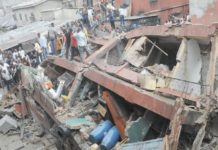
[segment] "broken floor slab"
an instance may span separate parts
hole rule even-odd
[[[195,96],[200,96],[201,94],[201,87],[200,83],[201,75],[202,62],[201,55],[201,51],[198,42],[195,40],[191,40],[183,39],[182,43],[177,54],[177,63],[172,72],[170,76],[171,78],[169,84],[169,88],[182,92],[188,93]]]
[[[146,62],[147,56],[141,55],[142,51],[145,51],[145,46],[147,37],[140,37],[140,38],[135,41],[135,42],[130,48],[126,49],[124,56],[124,59],[134,66],[136,67],[140,67],[141,66]]]

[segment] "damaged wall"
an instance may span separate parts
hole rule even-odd
[[[132,15],[137,15],[140,13],[144,13],[150,15],[156,15],[160,17],[161,24],[162,24],[168,20],[169,15],[175,13],[180,13],[184,14],[184,15],[188,13],[188,6],[189,0],[163,0],[165,1],[157,0],[132,0]],[[118,7],[119,7],[123,4],[124,0],[115,0],[115,6]]]
[[[195,40],[189,40],[183,39],[182,43],[177,54],[177,65],[174,67],[172,72],[170,76],[172,78],[169,84],[169,88],[177,90],[177,91],[189,93],[192,95],[199,96],[201,93],[201,85],[199,84],[201,77],[201,75],[202,61],[200,48],[198,42]]]
[[[218,0],[190,0],[190,6],[189,4],[190,14],[192,19],[192,23],[195,24],[200,24],[209,25],[218,21],[218,15],[217,17],[218,7]]]

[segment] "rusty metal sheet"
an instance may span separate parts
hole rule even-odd
[[[145,26],[131,31],[125,34],[128,39],[143,36],[158,36],[162,37],[171,36],[184,37],[203,38],[207,38],[215,33],[216,29],[214,26],[210,26],[210,27],[202,25],[185,25],[181,27],[177,27],[169,28],[166,26],[163,25],[159,26]]]
[[[110,90],[124,98],[127,101],[131,103],[136,104],[145,108],[170,120],[173,114],[175,101],[164,97],[161,97],[150,92],[145,91],[135,86],[111,76],[99,71],[94,69],[87,70],[89,71],[84,72],[84,76],[89,79],[98,84]]]
[[[122,139],[125,139],[126,137],[125,132],[126,120],[124,119],[125,117],[122,110],[118,104],[118,103],[110,93],[109,91],[104,91],[103,94],[103,98],[106,102],[107,105],[109,109],[116,126],[118,129],[120,133]]]

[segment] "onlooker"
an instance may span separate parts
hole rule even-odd
[[[91,27],[93,24],[93,20],[94,22],[93,17],[93,13],[94,13],[92,8],[89,8],[88,11],[88,19]]]
[[[48,54],[47,45],[47,43],[48,45],[47,40],[43,34],[42,36],[39,32],[38,35],[38,41],[43,52],[43,59],[46,59]]]
[[[1,70],[1,75],[3,79],[8,91],[11,89],[13,83],[11,73],[10,75],[9,69],[9,65],[6,63],[3,64],[3,63],[0,64]]]
[[[66,29],[63,28],[61,29],[62,31],[61,35],[62,33],[62,40],[63,42],[61,50],[61,54],[60,55],[61,57],[65,55],[66,51]]]
[[[35,43],[34,48],[35,52],[36,50],[38,64],[39,64],[43,61],[42,58],[42,50],[39,44],[37,43]]]
[[[113,29],[117,28],[115,26],[115,21],[114,14],[112,10],[110,10],[109,13],[109,15],[108,15],[111,26],[112,30]]]
[[[56,55],[56,33],[54,29],[54,23],[51,23],[51,26],[49,30],[48,31],[48,38],[50,42],[50,45],[52,53],[50,54],[55,55]]]
[[[78,53],[78,43],[76,37],[75,37],[73,32],[71,32],[71,61],[76,54],[77,51]]]
[[[78,28],[77,33],[76,32],[74,36],[76,37],[78,44],[78,49],[80,56],[82,62],[83,62],[86,56],[85,55],[86,48],[87,44],[87,39],[84,32],[83,32],[81,28]]]
[[[65,56],[67,60],[68,58],[69,52],[71,39],[70,34],[71,36],[71,29],[69,25],[67,25],[67,30],[65,34],[66,40],[66,51]]]
[[[121,26],[124,26],[125,24],[124,18],[126,17],[126,12],[124,8],[119,8],[120,22]]]

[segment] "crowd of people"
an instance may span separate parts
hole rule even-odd
[[[37,54],[37,62],[41,63],[44,59],[46,59],[48,55],[58,55],[67,59],[68,59],[72,60],[75,56],[79,55],[81,61],[84,61],[85,58],[92,53],[88,46],[88,33],[87,29],[83,24],[80,20],[75,22],[68,23],[60,28],[59,33],[55,30],[54,25],[53,23],[52,23],[47,35],[45,35],[38,33],[38,37],[37,44],[36,42],[34,48]]]
[[[189,14],[186,15],[182,17],[178,17],[171,15],[167,21],[166,21],[165,25],[170,28],[173,26],[180,26],[184,24],[190,24],[191,20],[191,18]]]
[[[57,55],[65,58],[71,60],[73,60],[75,56],[79,56],[81,62],[83,62],[88,56],[92,54],[92,51],[89,47],[88,42],[88,38],[93,32],[93,28],[101,24],[102,17],[110,22],[112,30],[116,28],[115,23],[115,15],[116,11],[113,5],[105,3],[106,4],[101,4],[102,14],[97,13],[91,8],[84,7],[82,11],[82,19],[77,21],[68,23],[58,29],[56,28],[54,23],[51,23],[50,27],[47,33],[44,34],[40,33],[37,34],[37,40],[34,44],[34,50],[27,54],[20,45],[19,48],[14,48],[8,51],[0,51],[0,66],[1,86],[5,87],[9,90],[13,85],[19,81],[19,77],[20,67],[22,64],[33,67],[36,67],[50,55]],[[173,16],[164,24],[170,27],[174,24],[182,24],[186,22],[190,22],[190,16],[188,15],[182,18],[178,18]],[[125,7],[119,9],[120,25],[124,27],[125,23],[124,19],[126,16],[126,11]]]
[[[23,50],[21,46],[20,46],[17,48],[11,49],[7,51],[0,50],[0,83],[2,88],[7,88],[7,90],[10,90],[14,84],[18,83],[20,78],[21,65],[32,66],[36,66],[36,59],[33,58],[37,58],[33,56],[37,54],[34,52],[32,52],[28,54]]]

